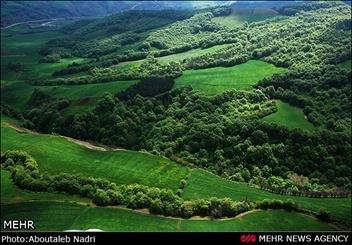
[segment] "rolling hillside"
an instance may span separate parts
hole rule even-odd
[[[281,195],[275,194],[255,188],[243,183],[237,183],[223,179],[208,172],[200,169],[189,169],[166,159],[143,153],[122,150],[112,151],[103,151],[95,149],[90,149],[80,145],[64,138],[55,136],[36,134],[28,132],[16,132],[6,121],[2,121],[1,133],[11,140],[2,141],[2,151],[18,149],[27,151],[37,159],[40,170],[52,174],[65,171],[65,169],[70,169],[70,173],[81,174],[88,176],[105,178],[118,184],[129,184],[136,183],[175,190],[179,187],[182,179],[187,179],[182,197],[189,200],[216,197],[222,198],[227,197],[239,201],[243,200],[258,201],[270,199],[292,200],[305,209],[317,212],[323,207],[331,213],[333,217],[350,225],[351,216],[346,215],[351,206],[351,198],[327,198],[321,199]],[[78,202],[87,202],[85,198],[81,200],[76,197],[64,196],[60,194],[40,193],[33,195],[26,191],[19,191],[18,188],[12,186],[8,173],[4,171],[2,179],[2,184],[10,186],[2,192],[3,202],[9,203],[34,199],[45,200],[64,200]],[[63,158],[57,155],[66,156]]]
[[[181,180],[187,176],[189,170],[185,167],[182,167],[167,159],[154,156],[147,153],[141,153],[119,149],[116,150],[102,151],[90,149],[81,145],[76,144],[62,137],[21,132],[17,132],[2,121],[1,131],[2,135],[6,135],[7,140],[1,140],[1,147],[2,151],[19,149],[26,151],[35,157],[39,163],[40,169],[51,174],[66,172],[83,174],[88,177],[99,177],[103,176],[109,180],[121,184],[129,184],[136,183],[158,187],[163,187],[175,190],[177,189]]]
[[[35,221],[37,230],[53,231],[99,229],[106,231],[240,231],[249,229],[258,231],[265,230],[300,230],[304,231],[313,230],[333,230],[333,227],[325,223],[320,222],[308,216],[296,213],[291,213],[279,210],[259,211],[242,216],[238,218],[213,221],[208,220],[186,219],[173,219],[151,215],[142,212],[127,210],[123,208],[102,208],[90,206],[87,200],[68,195],[47,193],[36,193],[22,190],[12,184],[9,175],[7,171],[1,171],[1,221],[12,218],[21,217]],[[52,220],[53,216],[59,217],[53,224]],[[260,224],[256,221],[261,220]],[[82,205],[86,203],[89,205]]]
[[[1,24],[1,220],[16,218],[35,219],[38,230],[99,229],[106,231],[261,231],[287,230],[300,231],[351,230],[351,103],[351,6],[342,1],[209,1],[205,2],[189,1],[1,1]]]
[[[82,1],[78,2],[74,1],[49,1],[51,2],[43,1],[2,1],[1,4],[2,11],[1,18],[2,19],[1,26],[8,26],[12,24],[20,22],[59,18],[78,17],[95,17],[104,16],[132,9],[154,9],[158,10],[172,8],[192,8],[192,4],[186,1],[182,2],[181,5],[170,1],[158,2],[160,1],[151,1],[147,3],[140,3],[137,1],[121,1],[117,2],[113,1]]]

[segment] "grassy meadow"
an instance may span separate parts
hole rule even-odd
[[[164,56],[158,57],[155,58],[161,63],[166,64],[164,63],[177,62],[181,62],[185,59],[213,53],[219,50],[227,47],[231,45],[229,44],[225,44],[221,45],[216,45],[212,47],[203,49],[199,48],[179,53]],[[122,62],[118,64],[111,67],[112,69],[117,70],[125,70],[137,68],[140,65],[146,60],[144,59],[140,59],[142,60],[130,61]]]
[[[206,54],[210,54],[214,53],[219,50],[230,46],[230,44],[224,44],[222,45],[216,45],[212,47],[203,49],[199,48],[190,50],[185,52],[179,53],[174,54],[160,57],[156,58],[162,63],[168,63],[173,61],[175,62],[179,62],[187,58],[191,58],[204,55]]]
[[[220,25],[226,26],[227,27],[231,29],[241,25],[245,23],[245,22],[249,23],[258,21],[262,21],[269,18],[275,17],[278,13],[270,9],[255,8],[253,9],[233,9],[231,14],[226,16],[222,16],[216,17],[213,18],[212,21]]]
[[[284,200],[291,199],[302,207],[317,212],[320,208],[324,208],[331,213],[333,217],[342,220],[351,226],[351,198],[313,198],[293,196],[283,195],[272,193],[252,187],[244,183],[238,183],[227,180],[201,169],[194,169],[189,176],[188,180],[183,192],[183,199],[191,199],[215,197],[223,198],[228,197],[234,200],[251,200],[253,201],[267,199],[279,199]]]
[[[273,210],[253,212],[238,218],[219,220],[195,220],[190,219],[186,220],[170,218],[147,214],[136,211],[122,209],[118,208],[100,207],[94,207],[64,202],[41,201],[35,202],[27,202],[1,205],[1,220],[20,217],[33,220],[37,230],[57,231],[64,230],[75,230],[100,229],[106,231],[210,231],[244,231],[251,230],[255,231],[298,230],[304,231],[315,230],[335,230],[331,226],[305,215],[278,210]],[[51,218],[55,216],[55,223]]]
[[[302,109],[299,108],[279,100],[276,100],[276,104],[278,108],[278,111],[263,118],[265,121],[278,124],[284,126],[288,127],[290,129],[298,128],[310,131],[314,130],[314,127],[312,123],[311,123],[306,119]]]
[[[37,134],[18,132],[2,122],[1,129],[1,150],[22,150],[26,151],[36,159],[39,165],[40,170],[52,174],[67,172],[71,174],[79,174],[98,178],[102,177],[119,184],[128,184],[137,183],[145,185],[177,190],[180,184],[180,180],[186,177],[189,171],[188,168],[179,165],[165,158],[158,157],[151,154],[125,150],[107,151],[101,151],[89,149],[83,146],[73,143],[62,137],[51,135]]]
[[[252,85],[256,84],[260,80],[271,75],[285,72],[286,69],[277,67],[262,61],[251,60],[245,63],[231,67],[219,67],[195,70],[188,70],[183,73],[184,74],[175,80],[175,87],[178,87],[190,85],[193,89],[201,91],[209,95],[212,95],[223,92],[229,89],[246,90],[252,89]]]
[[[20,110],[25,110],[27,102],[35,88],[45,91],[52,95],[55,98],[63,98],[71,100],[72,102],[65,112],[72,114],[76,112],[87,110],[92,108],[101,97],[107,92],[114,94],[124,90],[130,86],[137,83],[137,80],[129,80],[127,81],[116,81],[104,83],[77,85],[46,86],[32,86],[22,81],[16,82],[11,82],[2,88],[2,101],[4,104],[8,104]]]
[[[41,46],[51,39],[63,37],[65,35],[55,30],[51,30],[41,31],[40,28],[30,29],[23,25],[19,25],[1,32],[1,68],[2,80],[12,80],[36,78],[46,78],[51,77],[51,74],[55,71],[66,67],[73,62],[80,63],[86,62],[90,59],[73,57],[73,58],[62,58],[59,63],[37,63],[40,58],[39,51]],[[24,65],[24,71],[19,73],[15,73],[8,70],[6,67],[9,62],[16,63],[18,62]]]

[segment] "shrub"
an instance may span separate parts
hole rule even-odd
[[[329,212],[325,209],[324,208],[320,208],[318,212],[315,216],[319,219],[323,221],[331,221],[331,216]]]
[[[106,206],[106,205],[110,204],[110,199],[106,192],[107,191],[105,191],[101,189],[97,189],[95,193],[94,194],[93,199],[92,201],[96,204],[100,206]]]

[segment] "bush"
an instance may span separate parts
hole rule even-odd
[[[162,203],[160,199],[156,199],[152,200],[152,201],[149,209],[150,213],[155,214],[163,214],[164,212],[163,213]]]
[[[256,204],[244,201],[238,202],[232,200],[228,198],[219,199],[214,197],[209,200],[200,199],[192,201],[185,201],[180,197],[182,194],[182,189],[178,190],[177,195],[168,189],[162,189],[135,184],[131,185],[117,185],[104,179],[80,176],[63,173],[50,177],[39,173],[37,162],[30,155],[25,152],[19,151],[7,151],[1,157],[1,163],[11,171],[11,176],[15,184],[22,188],[34,191],[52,191],[65,192],[71,194],[78,194],[83,197],[91,198],[94,203],[99,206],[116,205],[125,205],[130,208],[134,209],[141,208],[149,208],[151,213],[188,218],[196,215],[205,216],[211,216],[212,218],[233,217],[256,207],[264,209],[273,208],[273,209],[298,210],[298,206],[291,200],[284,201],[266,199]],[[320,210],[317,217],[323,220],[330,220],[330,214],[324,210]],[[182,179],[180,184],[185,185],[186,180]]]
[[[39,60],[39,63],[57,63],[59,62],[61,57],[60,56],[59,54],[54,53],[52,54],[47,55]]]
[[[181,217],[185,218],[189,218],[193,216],[194,214],[194,203],[190,201],[184,201],[180,207],[180,211],[179,212]]]
[[[318,212],[315,216],[319,219],[323,221],[331,221],[331,216],[329,212],[325,209],[324,208],[320,208]]]
[[[110,199],[106,192],[107,191],[105,191],[101,189],[97,189],[95,193],[94,194],[93,199],[92,201],[96,204],[100,206],[106,206],[106,205],[110,204]]]
[[[187,183],[188,182],[184,179],[181,179],[180,184],[180,188],[183,189]]]

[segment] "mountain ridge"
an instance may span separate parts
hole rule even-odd
[[[235,1],[204,1],[200,2],[194,1],[15,1],[1,1],[1,27],[6,27],[18,23],[48,19],[60,18],[106,16],[128,10],[152,10],[175,9],[193,9],[209,7],[218,5],[229,4]]]

